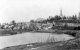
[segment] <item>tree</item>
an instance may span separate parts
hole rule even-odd
[[[34,20],[30,20],[31,24],[32,23],[36,22]]]
[[[59,16],[57,15],[56,15],[54,19],[57,20],[63,19]]]
[[[75,15],[73,15],[72,18],[73,20],[77,20],[77,16]]]
[[[31,31],[36,30],[38,29],[34,20],[31,20],[30,23],[29,28]]]
[[[12,20],[11,23],[13,25],[17,24],[16,23],[15,20]]]
[[[66,16],[63,16],[63,19],[67,19]]]
[[[13,30],[16,25],[16,24],[15,20],[12,20],[10,26],[11,24],[11,29]]]
[[[51,23],[56,19],[54,17],[50,16],[49,17],[46,21],[50,23]]]

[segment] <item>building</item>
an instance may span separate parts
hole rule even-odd
[[[60,16],[63,17],[62,8],[60,11]]]

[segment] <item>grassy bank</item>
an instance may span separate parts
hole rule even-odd
[[[48,43],[40,43],[28,44],[16,46],[8,47],[1,50],[34,50],[32,49],[37,50],[80,50],[80,38],[76,39],[75,39],[67,41],[60,42]]]

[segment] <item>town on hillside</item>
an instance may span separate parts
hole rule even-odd
[[[62,10],[60,10],[60,15],[50,16],[46,19],[42,18],[39,18],[35,20],[30,20],[30,22],[25,22],[27,21],[23,22],[17,22],[14,20],[13,19],[10,23],[6,23],[0,24],[0,29],[1,31],[0,32],[2,32],[2,34],[9,34],[11,35],[20,33],[25,32],[44,32],[48,33],[46,32],[50,33],[54,32],[59,33],[64,33],[69,34],[73,36],[76,36],[76,33],[78,33],[80,29],[80,11],[78,16],[75,14],[71,16],[67,16],[63,15]],[[64,31],[63,32],[63,30],[64,30]],[[5,33],[6,32],[8,33]],[[9,33],[9,32],[10,32],[11,33]]]

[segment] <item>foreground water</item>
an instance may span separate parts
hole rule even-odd
[[[58,34],[44,33],[32,33],[28,32],[26,33],[20,34],[8,36],[1,36],[0,39],[0,49],[4,49],[2,48],[13,46],[25,44],[34,43],[47,42],[51,42],[64,41],[75,38],[69,35],[63,34]]]

